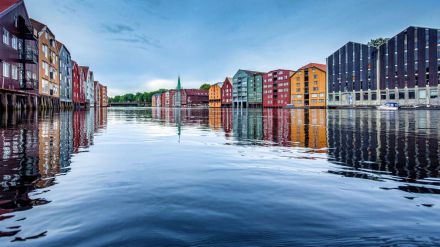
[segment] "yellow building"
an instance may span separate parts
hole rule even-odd
[[[222,83],[221,82],[211,85],[210,89],[209,90],[209,107],[212,108],[220,108],[221,106],[221,93]]]
[[[326,65],[314,63],[310,63],[302,67],[294,73],[291,77],[291,104],[295,107],[304,108],[311,107],[311,108],[318,107],[326,107]]]

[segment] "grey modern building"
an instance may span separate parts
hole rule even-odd
[[[72,65],[71,56],[69,51],[65,45],[57,41],[56,40],[59,57],[59,69],[60,91],[60,99],[61,107],[72,107],[73,98],[73,94],[72,71]]]
[[[393,101],[405,106],[418,105],[440,105],[440,101],[438,97],[440,88],[440,29],[416,27],[409,27],[404,30],[377,48],[367,45],[350,42],[327,58],[327,89],[329,106],[358,105],[379,105],[385,102]]]

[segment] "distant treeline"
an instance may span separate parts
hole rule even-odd
[[[159,89],[159,90],[148,92],[138,92],[134,94],[133,93],[129,93],[122,95],[118,95],[113,97],[109,97],[108,102],[111,103],[116,102],[114,103],[129,102],[133,102],[150,105],[152,100],[152,96],[157,93],[162,93],[166,91],[168,91],[164,89]]]
[[[158,93],[162,93],[167,91],[169,90],[163,89],[159,89],[159,90],[148,92],[137,92],[136,94],[130,93],[129,93],[122,95],[118,95],[113,97],[109,97],[108,102],[111,103],[113,102],[118,103],[133,102],[142,104],[151,105],[152,97],[154,94]],[[200,86],[200,89],[207,90],[209,90],[210,86],[210,84],[205,83]]]

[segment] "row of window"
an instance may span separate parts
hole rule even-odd
[[[399,90],[397,95],[395,91],[389,91],[388,95],[385,91],[383,93],[382,91],[380,96],[381,100],[416,100],[416,94],[415,90],[408,90],[407,92]],[[438,90],[436,89],[431,89],[428,91],[425,89],[419,89],[418,92],[418,96],[417,98],[420,99],[424,100],[428,98],[431,99],[437,99],[438,97]],[[364,100],[369,100],[369,96],[368,92],[364,92],[366,93],[355,93],[355,100],[360,102],[361,98]],[[340,98],[338,94],[334,95],[330,94],[329,97],[329,101],[334,101],[336,102],[340,100]],[[371,92],[371,100],[377,100],[377,96],[375,92]]]
[[[12,35],[10,35],[9,31],[4,28],[3,29],[3,43],[8,46],[11,46],[13,49],[17,50],[18,48],[18,38],[16,36]],[[12,36],[12,39],[9,37]]]

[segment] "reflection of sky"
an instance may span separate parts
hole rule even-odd
[[[437,27],[440,22],[440,1],[434,0],[417,1],[409,0],[332,1],[322,0],[315,1],[283,0],[272,1],[252,0],[235,1],[231,0],[216,1],[212,0],[170,0],[166,1],[152,0],[114,0],[110,1],[82,0],[26,0],[29,13],[33,18],[40,20],[49,26],[59,40],[67,45],[75,60],[84,65],[90,65],[95,72],[95,78],[109,85],[109,95],[130,91],[175,87],[178,73],[182,74],[183,87],[197,87],[204,82],[216,82],[234,74],[238,68],[242,68],[265,71],[277,68],[296,68],[308,62],[317,62],[324,63],[327,56],[348,41],[366,42],[372,38],[383,36],[390,37],[410,25]]]

